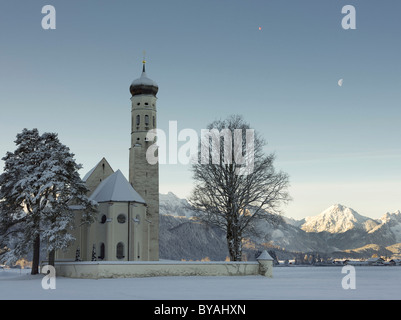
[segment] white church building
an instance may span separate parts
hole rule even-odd
[[[257,261],[242,262],[203,262],[159,261],[159,164],[149,164],[146,158],[146,151],[153,141],[147,141],[146,136],[148,131],[157,127],[156,106],[158,85],[146,76],[144,60],[142,75],[130,85],[131,100],[131,143],[129,151],[129,181],[124,176],[120,170],[114,171],[106,159],[101,159],[99,163],[85,175],[83,179],[88,187],[88,196],[99,204],[97,220],[91,224],[81,224],[82,208],[72,206],[76,213],[76,227],[74,231],[75,241],[68,250],[56,252],[56,265],[57,275],[76,278],[95,278],[166,276],[207,276],[260,275],[272,277],[273,260],[265,250]]]
[[[104,158],[82,178],[89,190],[88,196],[99,204],[97,221],[89,225],[80,225],[80,218],[82,211],[76,206],[76,229],[72,232],[76,240],[67,251],[57,251],[56,260],[83,261],[97,260],[102,261],[150,261],[159,260],[159,171],[158,164],[149,164],[146,159],[146,151],[151,141],[147,141],[146,135],[149,130],[156,128],[156,105],[158,86],[154,81],[148,78],[145,69],[145,61],[143,61],[143,70],[140,78],[133,81],[130,87],[131,99],[131,144],[129,154],[129,182],[119,170],[114,171],[105,158]]]

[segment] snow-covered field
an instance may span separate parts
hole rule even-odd
[[[168,300],[172,299],[185,300],[209,300],[290,299],[401,299],[401,267],[356,267],[356,289],[343,290],[342,285],[342,280],[347,274],[341,273],[342,267],[275,267],[273,279],[258,276],[232,277],[169,277],[102,279],[97,280],[81,279],[73,279],[61,277],[56,277],[56,289],[43,290],[41,284],[44,275],[31,276],[28,270],[0,270],[0,300],[12,299],[131,299]]]

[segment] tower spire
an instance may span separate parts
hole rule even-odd
[[[146,52],[144,49],[143,54],[143,62],[142,60],[143,66],[143,73],[147,72],[146,71],[145,69],[146,61]]]
[[[156,108],[158,87],[157,83],[147,77],[145,70],[146,64],[145,53],[144,51],[143,64],[143,71],[140,77],[132,82],[130,87],[131,99],[131,143],[129,161],[129,181],[133,187],[145,201],[147,206],[146,218],[147,220],[142,223],[146,224],[142,238],[143,245],[137,255],[140,255],[142,260],[159,260],[159,164],[150,164],[146,157],[147,150],[153,142],[147,139],[148,130],[157,129],[157,110]],[[136,245],[140,243],[139,239]]]
[[[143,63],[142,72],[142,73],[139,78],[135,80],[131,83],[130,90],[132,96],[142,94],[150,94],[156,96],[156,95],[158,91],[158,87],[157,83],[152,80],[147,76],[146,71],[146,62],[145,57],[142,62]]]

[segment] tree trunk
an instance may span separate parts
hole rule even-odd
[[[241,236],[238,235],[238,231],[236,230],[229,230],[231,229],[227,230],[227,238],[226,236],[227,241],[228,249],[230,257],[230,261],[241,261],[242,259],[242,240]],[[234,226],[232,229],[235,228]]]
[[[231,240],[227,239],[228,244],[228,248],[230,256],[230,261],[242,261],[242,250],[241,246],[238,242],[238,240],[232,239]]]
[[[54,266],[55,264],[55,251],[54,249],[50,251],[48,256],[49,264],[49,265]]]
[[[39,273],[39,268],[40,250],[40,236],[41,235],[37,234],[34,240],[33,245],[33,254],[32,267],[31,274],[34,275]]]

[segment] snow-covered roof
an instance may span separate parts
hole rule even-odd
[[[153,95],[155,98],[159,89],[157,83],[150,79],[147,75],[145,69],[145,60],[144,62],[141,77],[133,81],[130,87],[130,92],[132,96],[141,95]]]
[[[370,258],[365,261],[371,262],[375,262],[384,260],[383,259],[378,257],[376,258]]]
[[[91,170],[86,173],[82,179],[82,181],[87,182],[91,175],[93,174],[97,167],[99,167],[103,162],[103,169],[106,164],[109,168],[110,168],[111,172],[115,172],[114,171],[109,164],[107,160],[103,157]]]
[[[264,250],[261,255],[256,259],[259,260],[273,260],[273,259],[268,253],[266,250]]]
[[[119,169],[116,172],[100,183],[90,197],[91,200],[94,200],[99,203],[104,202],[131,202],[146,203],[144,199],[139,195],[126,179]]]
[[[94,171],[101,161],[100,162],[95,165],[97,166],[95,166],[88,172],[86,174],[82,179],[82,181],[86,182],[90,176]]]

